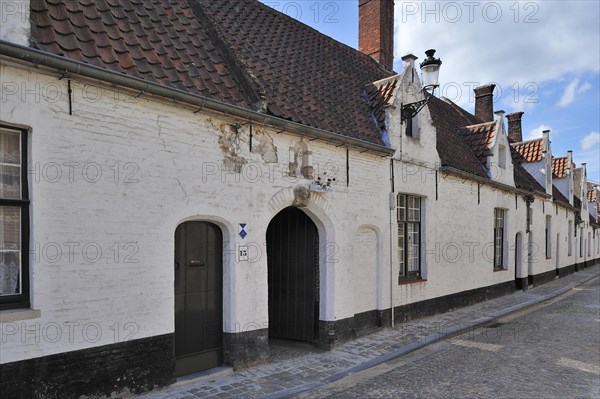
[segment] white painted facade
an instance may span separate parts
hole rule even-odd
[[[514,184],[512,173],[500,174],[494,179],[505,186],[494,186],[440,172],[435,130],[427,107],[417,116],[418,138],[404,136],[400,118],[401,104],[419,100],[419,81],[406,73],[401,76],[402,85],[386,114],[391,145],[398,150],[393,156],[394,179],[392,192],[390,157],[350,148],[348,164],[344,146],[310,140],[265,126],[253,125],[254,147],[250,150],[248,124],[236,130],[232,125],[245,121],[206,111],[194,113],[197,108],[75,76],[70,77],[73,90],[73,115],[69,115],[67,84],[59,72],[1,62],[0,82],[18,89],[3,96],[0,117],[2,124],[29,129],[29,179],[31,203],[31,310],[1,311],[0,327],[2,336],[0,364],[174,332],[174,233],[178,225],[189,220],[211,221],[222,229],[224,241],[224,332],[244,332],[268,327],[267,263],[265,237],[268,224],[279,211],[295,203],[294,188],[307,187],[320,175],[335,176],[332,192],[313,193],[303,209],[319,228],[320,252],[320,320],[332,321],[345,319],[366,311],[383,310],[469,290],[514,281],[517,233],[522,245],[520,278],[545,272],[574,263],[571,258],[581,256],[574,241],[572,257],[567,256],[567,221],[575,221],[573,212],[538,194],[532,205],[533,219],[528,233],[527,206],[522,194],[510,189]],[[400,192],[422,197],[421,281],[399,285],[395,198]],[[503,271],[493,271],[494,209],[505,209]],[[557,240],[558,254],[546,260],[545,252],[534,251],[527,261],[528,234],[539,248],[544,248],[546,216],[552,216],[552,240]],[[290,149],[307,150],[312,179],[290,172],[290,163],[298,163]],[[502,115],[497,118],[497,138],[488,164],[499,163],[500,145],[509,150]],[[23,44],[23,32],[14,27],[4,26],[2,36]],[[249,246],[249,261],[237,260],[237,246]],[[247,224],[248,237],[239,237],[239,223]],[[510,156],[506,157],[506,171],[512,171]],[[530,167],[547,169],[547,163]]]

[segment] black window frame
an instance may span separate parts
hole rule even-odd
[[[423,197],[414,195],[401,193],[396,196],[396,208],[397,230],[398,243],[399,245],[400,231],[400,225],[403,229],[403,259],[399,259],[399,267],[398,282],[400,283],[408,281],[417,281],[422,280],[422,245],[423,241],[422,232],[423,204]],[[417,257],[418,269],[415,271],[408,271],[408,257],[409,253],[408,246],[408,225],[417,226],[418,242],[418,250]],[[419,216],[418,220],[410,220],[408,208],[409,198],[413,198],[419,200]],[[404,218],[400,218],[400,197],[404,197],[404,206],[402,207],[404,211]],[[400,247],[398,244],[398,254],[400,251]]]
[[[501,208],[494,208],[493,231],[493,244],[494,253],[493,266],[493,270],[496,271],[505,270],[504,258],[505,242],[506,214],[506,210]],[[498,212],[502,212],[502,226],[497,226]],[[500,248],[497,247],[499,236],[500,238]]]
[[[0,206],[7,207],[20,208],[21,220],[21,246],[20,250],[21,268],[21,292],[18,294],[0,296],[0,310],[26,308],[30,308],[30,281],[29,258],[30,218],[29,214],[30,210],[29,188],[28,181],[28,138],[29,130],[4,124],[0,124],[0,128],[20,133],[21,139],[21,199],[8,199],[0,197]]]

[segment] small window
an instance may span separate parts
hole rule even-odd
[[[7,309],[23,307],[29,307],[29,267],[28,263],[29,249],[29,205],[27,171],[27,132],[3,126],[0,126],[0,309]]]
[[[568,256],[572,256],[572,248],[573,228],[573,223],[574,222],[570,221],[568,223],[568,243],[567,241],[568,249],[567,247]]]
[[[494,270],[500,270],[504,269],[504,236],[505,224],[505,210],[496,208],[494,215]]]
[[[421,271],[421,221],[422,201],[421,197],[399,194],[397,200],[398,248],[398,256],[400,269],[399,274],[399,280],[418,280],[422,278]]]
[[[420,131],[418,122],[418,118],[416,115],[415,117],[411,118],[405,120],[406,126],[406,136],[411,137],[417,139],[420,137]]]
[[[503,169],[506,169],[506,147],[502,145],[499,145],[498,160],[499,167]]]
[[[546,226],[545,230],[546,244],[546,259],[550,259],[552,256],[552,243],[551,236],[552,238],[551,225],[551,216],[546,216]]]

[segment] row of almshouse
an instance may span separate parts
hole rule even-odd
[[[522,142],[520,113],[493,112],[493,84],[476,88],[475,116],[444,98],[433,97],[413,119],[401,120],[401,105],[423,99],[414,56],[405,56],[402,74],[392,72],[393,1],[360,1],[361,52],[349,48],[254,0],[70,1],[30,0],[4,11],[0,49],[1,108],[0,113],[0,391],[11,397],[74,397],[128,390],[139,392],[173,382],[175,377],[224,364],[240,369],[269,361],[269,338],[299,340],[330,348],[365,331],[507,294],[591,266],[600,259],[597,188],[587,183],[585,165],[576,166],[573,154],[552,154],[549,132],[537,140]]]

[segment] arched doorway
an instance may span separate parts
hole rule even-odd
[[[184,375],[216,367],[223,363],[223,236],[219,227],[212,223],[201,221],[189,221],[178,226],[175,233],[175,341],[176,375]]]
[[[319,299],[319,237],[317,227],[311,219],[300,209],[293,207],[289,207],[284,209],[273,218],[268,227],[267,232],[268,288],[269,323],[269,337],[280,338],[311,342],[316,342],[318,337]]]

